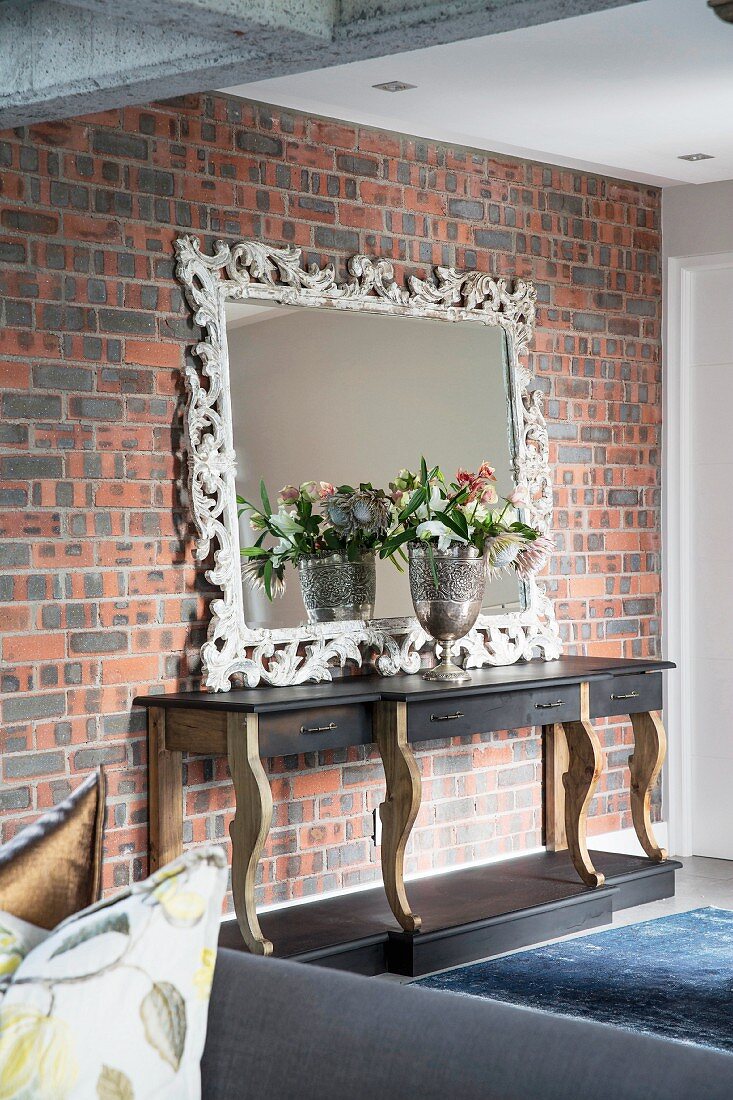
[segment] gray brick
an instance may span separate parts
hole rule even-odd
[[[448,210],[449,216],[464,220],[483,220],[485,212],[483,202],[476,200],[472,200],[457,198],[448,199]]]
[[[82,749],[74,753],[74,767],[79,770],[84,770],[106,765],[125,763],[127,758],[126,748],[124,744],[113,745]]]
[[[73,391],[91,391],[93,387],[94,375],[92,371],[80,367],[43,365],[34,365],[33,370],[33,385],[39,389]]]
[[[102,653],[121,652],[127,650],[127,635],[121,631],[103,630],[105,631],[90,631],[74,633],[70,636],[70,650],[74,653]]]
[[[94,153],[125,158],[130,157],[143,160],[148,158],[148,142],[144,138],[120,132],[105,129],[94,131],[92,145]]]
[[[439,776],[465,772],[470,772],[472,768],[472,757],[471,753],[456,753],[454,752],[448,755],[435,755],[433,762],[433,774]]]
[[[475,243],[478,247],[508,251],[514,250],[514,237],[512,233],[506,230],[492,229],[477,229],[474,234]]]
[[[10,489],[0,488],[0,507],[17,508],[22,508],[28,505],[28,493],[22,489]]]
[[[26,566],[30,564],[30,547],[26,544],[9,542],[0,543],[0,566],[6,567],[15,566]]]
[[[315,247],[325,249],[357,253],[359,249],[359,234],[354,231],[323,226],[319,226],[315,232]]]
[[[0,261],[11,263],[25,263],[26,255],[25,246],[20,243],[13,243],[0,241]]]
[[[638,598],[634,599],[627,599],[623,600],[623,608],[624,614],[634,616],[653,615],[656,611],[656,603],[654,598]]]
[[[58,216],[51,214],[44,214],[39,212],[17,208],[6,208],[0,215],[0,222],[5,228],[32,234],[54,234],[58,231],[59,223]]]
[[[558,449],[558,458],[561,463],[576,464],[590,464],[592,461],[592,448],[580,446],[576,447],[568,446],[560,446]]]
[[[174,192],[174,179],[173,174],[169,172],[145,168],[141,168],[138,173],[138,186],[140,191],[147,193],[163,196],[172,196]]]
[[[573,315],[573,326],[576,331],[591,332],[605,331],[607,320],[604,314],[598,314],[586,312],[575,312]]]
[[[0,444],[7,446],[27,446],[29,435],[27,426],[22,424],[9,424],[0,424]]]
[[[113,309],[100,309],[98,313],[100,331],[106,332],[145,335],[155,334],[155,314],[135,310]]]
[[[582,217],[584,212],[583,205],[583,199],[581,196],[550,193],[548,200],[549,209],[555,212],[569,214],[578,217]]]
[[[60,421],[62,412],[62,405],[60,397],[42,395],[7,393],[3,399],[3,410],[4,416],[10,419],[53,420]]]
[[[17,787],[11,790],[0,790],[0,811],[21,810],[28,809],[31,803],[30,790],[28,787]]]
[[[107,421],[121,421],[123,417],[123,403],[121,399],[117,398],[87,397],[75,397],[70,399],[70,412],[71,416],[86,420]]]
[[[512,787],[532,783],[536,777],[535,767],[531,764],[524,764],[505,769],[500,770],[498,774],[498,786],[503,788],[508,787]]]
[[[31,696],[5,700],[3,704],[3,720],[8,723],[27,721],[47,717],[60,716],[65,713],[65,697],[63,693],[51,693],[49,694],[38,694]]]
[[[344,153],[337,155],[336,162],[338,169],[351,175],[373,178],[379,176],[379,164],[378,160],[368,157]]]
[[[573,267],[571,271],[571,279],[573,283],[577,285],[602,288],[606,285],[607,274],[602,270],[593,268],[577,267]]]
[[[248,131],[239,131],[236,135],[236,144],[239,149],[246,152],[252,152],[264,155],[280,157],[283,151],[283,144],[281,140],[264,134]]]
[[[10,480],[37,479],[59,479],[62,475],[62,460],[60,456],[13,455],[0,458],[0,469],[4,477]]]
[[[638,490],[632,489],[610,489],[608,492],[608,503],[610,507],[638,506],[639,502],[639,495]]]

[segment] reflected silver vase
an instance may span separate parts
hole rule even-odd
[[[337,622],[373,618],[376,589],[376,563],[374,552],[366,552],[359,555],[356,561],[351,562],[345,553],[334,553],[327,556],[302,559],[298,564],[299,575],[303,599],[309,622]]]
[[[437,586],[431,567],[428,547],[420,543],[409,543],[409,573],[411,592],[416,615],[421,625],[441,646],[441,659],[435,667],[424,674],[424,679],[452,683],[465,683],[472,678],[453,661],[453,643],[466,635],[474,625],[482,606],[486,577],[484,557],[476,547],[459,544],[442,551],[433,550],[438,581]]]

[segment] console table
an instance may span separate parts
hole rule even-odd
[[[632,822],[642,848],[651,861],[664,862],[667,854],[655,841],[650,815],[651,793],[665,757],[666,739],[659,712],[662,707],[662,670],[675,667],[669,661],[567,657],[549,663],[537,660],[509,666],[472,670],[469,684],[447,685],[423,680],[421,676],[355,676],[325,683],[283,688],[262,688],[217,694],[198,692],[138,697],[134,702],[148,712],[151,870],[163,865],[181,852],[183,807],[182,753],[228,756],[237,807],[231,827],[233,898],[238,922],[246,947],[255,954],[272,954],[274,944],[262,934],[254,900],[256,871],[272,820],[272,796],[261,759],[375,742],[379,748],[386,777],[386,799],[381,805],[383,882],[389,906],[405,935],[418,935],[422,922],[411,906],[403,875],[405,848],[420,805],[421,784],[411,745],[420,741],[542,725],[545,744],[545,844],[550,851],[567,851],[585,887],[603,887],[604,874],[595,867],[586,839],[587,811],[602,769],[602,750],[591,719],[628,714],[634,727],[635,745],[630,761]]]

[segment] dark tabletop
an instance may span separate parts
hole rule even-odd
[[[567,656],[550,662],[537,659],[512,665],[469,670],[472,680],[466,684],[454,685],[425,681],[420,674],[401,674],[391,677],[354,675],[322,683],[283,687],[262,687],[218,693],[194,692],[140,696],[134,699],[134,705],[152,707],[169,707],[264,713],[316,706],[322,707],[350,703],[368,703],[383,700],[430,700],[455,695],[464,696],[572,683],[623,674],[659,671],[676,667],[671,661],[643,659]]]

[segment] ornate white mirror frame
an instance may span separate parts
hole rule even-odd
[[[204,255],[196,237],[184,236],[176,240],[177,277],[204,337],[193,349],[199,364],[186,366],[187,404],[185,418],[189,498],[197,534],[195,557],[203,562],[213,549],[213,567],[206,572],[207,579],[222,590],[222,597],[211,601],[208,637],[201,650],[203,675],[209,691],[228,691],[234,678],[253,688],[259,684],[288,685],[330,679],[332,667],[373,658],[376,670],[383,675],[420,671],[420,651],[430,640],[414,618],[318,624],[275,630],[249,628],[244,616],[225,309],[226,301],[252,299],[300,306],[435,318],[451,323],[475,322],[501,327],[507,337],[515,483],[527,490],[530,502],[523,518],[548,533],[552,526],[553,493],[542,392],[530,388],[531,374],[522,361],[534,331],[536,291],[531,283],[475,272],[436,267],[434,279],[422,280],[410,275],[407,287],[398,286],[390,260],[357,255],[349,261],[350,280],[339,284],[333,266],[303,268],[299,248],[276,248],[253,240],[230,245],[217,240],[213,256]],[[550,660],[560,656],[561,644],[553,606],[542,584],[533,578],[524,584],[524,609],[499,615],[481,615],[472,631],[460,643],[468,667],[509,664],[538,655]]]

